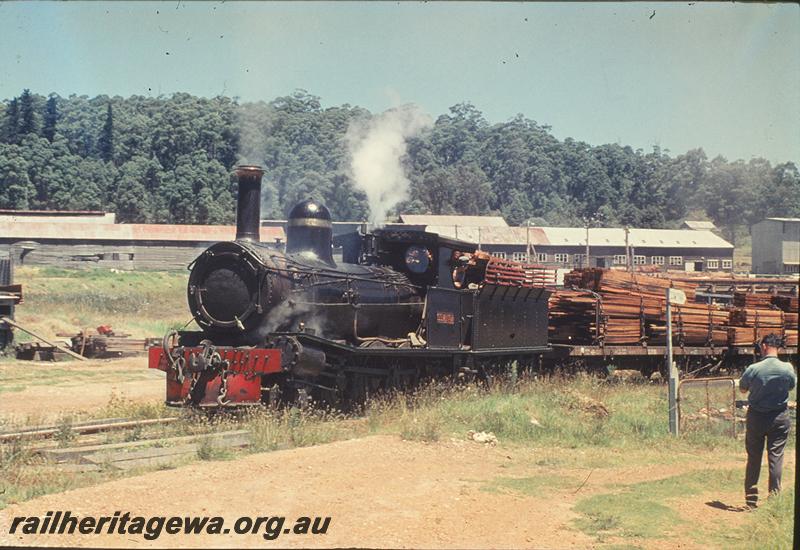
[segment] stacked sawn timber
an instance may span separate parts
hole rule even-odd
[[[565,276],[564,285],[573,289],[554,292],[550,302],[551,321],[550,336],[552,341],[558,343],[602,343],[610,345],[649,343],[664,344],[666,339],[666,290],[671,287],[683,291],[686,296],[686,303],[672,306],[674,342],[683,345],[725,345],[727,336],[728,313],[719,306],[693,303],[698,285],[627,272],[591,268],[572,271]]]
[[[552,293],[549,302],[549,341],[556,343],[579,343],[590,344],[599,340],[601,335],[596,320],[596,314],[598,306],[598,299],[591,292],[584,290],[567,290],[559,289]]]
[[[797,297],[766,294],[767,293],[735,292],[734,297],[734,306],[730,311],[728,338],[729,344],[733,346],[747,346],[752,345],[768,334],[775,334],[782,337],[786,346],[796,346],[798,342],[798,302]]]
[[[798,326],[800,323],[800,312],[798,296],[787,296],[777,295],[772,297],[772,304],[777,307],[785,313],[784,320],[784,332],[783,330],[784,345],[789,346],[798,346]]]
[[[773,295],[764,293],[743,292],[739,291],[734,293],[733,304],[736,307],[759,309],[770,309],[772,304],[772,299]]]
[[[713,304],[695,303],[688,302],[684,304],[672,304],[672,315],[674,342],[683,345],[708,345],[723,346],[727,345],[729,315],[727,311],[721,307]],[[655,323],[650,326],[652,336],[649,343],[666,344],[666,311],[659,323]]]

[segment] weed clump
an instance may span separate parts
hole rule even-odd
[[[204,461],[221,460],[230,458],[234,455],[230,450],[216,444],[213,439],[209,437],[206,437],[199,440],[196,452],[198,459]]]
[[[274,410],[270,409],[258,409],[250,411],[243,417],[244,424],[251,434],[251,444],[253,449],[257,451],[270,451],[285,448],[302,447],[326,443],[339,439],[347,432],[346,426],[342,426],[339,421],[347,420],[344,414],[325,409],[301,409],[293,407],[291,408]]]
[[[57,426],[57,431],[54,438],[58,443],[58,446],[62,448],[67,447],[77,438],[77,435],[72,428],[72,421],[71,417],[63,417]]]

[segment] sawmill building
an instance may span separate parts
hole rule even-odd
[[[114,215],[101,212],[0,211],[0,250],[6,251],[16,265],[39,265],[65,267],[89,267],[98,266],[121,269],[183,269],[205,249],[215,242],[235,239],[235,226],[156,224],[114,224]],[[286,240],[284,230],[279,227],[262,227],[261,242],[279,245]]]
[[[760,274],[777,274],[800,273],[800,218],[768,218],[751,226],[752,246],[752,272]]]
[[[588,232],[589,242],[589,265],[593,267],[626,267],[629,261],[634,268],[645,271],[732,271],[734,246],[710,230],[685,229],[673,230],[658,229],[590,228]],[[480,244],[481,248],[495,255],[518,261],[528,261],[558,268],[572,268],[586,265],[586,251],[587,229],[578,227],[509,227],[503,220],[502,225],[492,217],[466,216],[429,216],[413,216],[414,227],[446,236]],[[478,220],[491,218],[491,223],[481,224]],[[467,223],[461,223],[461,219],[468,219]],[[396,226],[412,224],[391,224]]]

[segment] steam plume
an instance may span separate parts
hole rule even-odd
[[[415,105],[406,105],[385,112],[366,121],[358,121],[351,123],[346,135],[351,159],[351,170],[355,186],[366,194],[370,210],[370,222],[381,224],[394,206],[408,198],[410,183],[405,174],[402,161],[407,149],[406,140],[432,125],[432,119]]]

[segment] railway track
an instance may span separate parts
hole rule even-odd
[[[171,466],[220,451],[249,447],[251,440],[249,430],[212,431],[187,435],[177,433],[169,434],[168,427],[179,421],[178,416],[153,419],[108,418],[61,425],[28,427],[0,433],[0,446],[3,450],[22,449],[41,460],[41,466],[76,472],[105,470],[109,469],[126,471],[142,468]]]
[[[112,418],[86,421],[68,425],[67,428],[75,434],[92,434],[111,431],[127,430],[145,426],[168,424],[177,421],[178,417],[167,417],[154,419],[136,420],[128,418]],[[0,433],[0,442],[7,442],[16,440],[38,438],[51,438],[56,436],[65,429],[64,425],[53,426],[24,428],[10,432]]]

